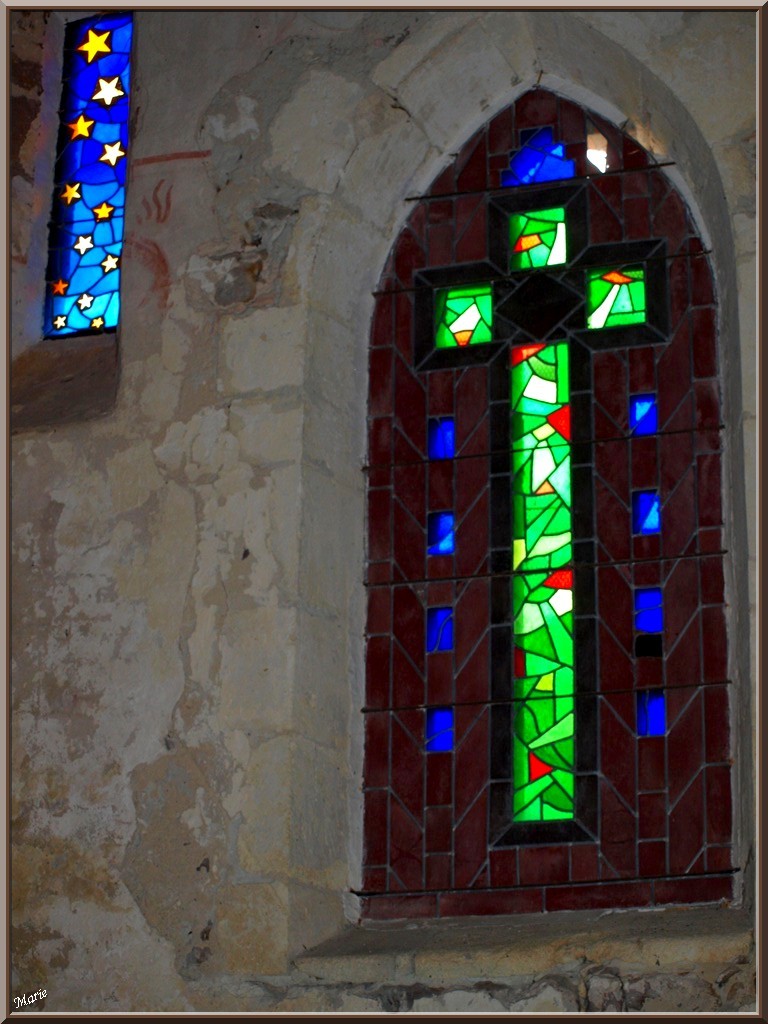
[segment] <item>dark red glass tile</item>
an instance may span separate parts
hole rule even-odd
[[[427,575],[431,580],[440,579],[446,579],[452,577],[454,573],[454,561],[453,556],[448,555],[446,556],[432,556],[428,559],[427,568]]]
[[[434,607],[452,605],[454,600],[454,584],[450,581],[440,581],[428,583],[427,596],[427,606]]]
[[[476,708],[460,708],[456,708],[456,770],[454,806],[456,819],[460,819],[487,783],[488,777],[489,749],[489,714],[486,708],[478,717]],[[468,728],[462,726],[462,719],[473,718],[472,724]]]
[[[429,705],[452,704],[454,697],[453,656],[449,651],[427,655],[427,701]]]
[[[424,668],[425,646],[425,618],[424,609],[420,600],[411,588],[403,586],[399,586],[394,589],[393,604],[393,616],[394,636],[401,645],[417,669],[421,672]]]
[[[688,309],[689,305],[689,270],[687,256],[682,254],[670,260],[668,264],[669,270],[668,274],[669,290],[670,325],[674,329]]]
[[[452,462],[443,460],[430,463],[428,471],[429,479],[429,510],[440,510],[453,507],[453,477],[454,467]]]
[[[519,851],[520,885],[543,884],[551,884],[569,881],[569,861],[568,848],[564,846],[538,846],[522,846]]]
[[[426,850],[431,853],[436,852],[445,852],[451,850],[453,817],[451,806],[442,807],[429,807],[426,812]]]
[[[637,170],[623,174],[623,185],[625,197],[640,196],[647,196],[649,192],[648,174]]]
[[[453,261],[453,246],[454,232],[452,224],[440,224],[430,227],[429,232],[428,261],[430,265],[436,267],[448,265]]]
[[[379,561],[388,558],[391,554],[391,533],[392,511],[391,492],[387,489],[382,490],[371,490],[368,494],[368,556],[371,561]]]
[[[621,214],[622,204],[622,175],[606,175],[604,176],[595,176],[591,181],[591,190],[599,194],[608,204],[613,212],[618,216]]]
[[[612,490],[625,504],[629,504],[629,444],[624,441],[607,441],[605,442],[596,442],[593,449],[595,471],[601,478],[609,483]]]
[[[667,810],[665,793],[653,793],[649,794],[639,794],[638,799],[639,838],[646,839],[665,837],[667,828]]]
[[[623,646],[626,651],[630,652],[632,648],[633,628],[632,591],[630,583],[620,571],[612,566],[598,568],[598,590],[601,618],[613,635]]]
[[[546,888],[546,911],[634,907],[650,905],[651,900],[651,884],[646,882],[635,882],[619,881]]]
[[[391,581],[393,574],[391,563],[387,560],[368,564],[367,571],[366,583],[370,585],[375,585],[388,583]]]
[[[461,664],[457,656],[456,701],[486,701],[489,697],[489,634],[486,632],[465,663]]]
[[[606,556],[601,555],[601,560],[624,561],[628,559],[630,554],[631,522],[628,508],[620,502],[600,479],[596,477],[595,484],[597,533],[601,546]]]
[[[709,427],[714,428],[719,427],[720,417],[720,406],[717,381],[712,380],[700,380],[695,382],[695,424],[698,429]]]
[[[656,905],[682,903],[715,902],[721,900],[730,900],[732,896],[732,880],[730,876],[718,877],[695,877],[654,882]]]
[[[571,864],[570,879],[574,882],[596,880],[598,876],[598,846],[589,844],[576,844],[571,847],[570,854]]]
[[[426,889],[431,890],[443,890],[451,887],[451,875],[452,859],[449,854],[433,854],[427,855],[425,863]]]
[[[560,139],[566,143],[583,143],[586,139],[585,116],[583,109],[576,104],[560,96],[559,103],[559,115]]]
[[[394,470],[394,495],[423,529],[426,525],[426,466],[422,463],[411,463],[411,464],[396,466]]]
[[[489,892],[455,892],[440,894],[440,917],[465,916],[487,916],[497,914],[530,913],[540,912],[543,908],[542,890],[538,888],[509,891],[504,890]]]
[[[732,866],[732,852],[730,846],[709,846],[706,851],[707,870],[712,872],[717,871],[728,871]]]
[[[665,789],[666,785],[665,754],[665,739],[661,737],[649,737],[640,739],[637,746],[638,752],[638,785],[640,791],[652,792]]]
[[[687,238],[688,230],[685,208],[680,198],[674,190],[670,190],[661,204],[656,208],[653,219],[653,234],[667,237],[668,251],[671,255],[677,252],[685,239]]]
[[[480,457],[459,459],[455,464],[455,490],[456,494],[455,511],[458,518],[462,518],[470,507],[474,504],[482,492],[488,485],[490,477],[490,464],[488,458]]]
[[[462,665],[488,627],[490,620],[489,585],[487,580],[474,580],[469,583],[457,601],[454,628],[455,647],[457,664]]]
[[[592,359],[594,400],[601,406],[617,426],[626,428],[627,420],[627,386],[628,368],[625,359],[618,352],[604,351],[595,353]],[[618,436],[615,428],[612,436]]]
[[[395,895],[376,897],[364,897],[361,901],[361,914],[363,918],[371,920],[428,918],[437,916],[437,897],[434,893],[427,895]]]
[[[730,753],[729,732],[729,711],[727,686],[708,686],[704,688],[705,716],[705,749],[707,762],[714,763],[728,761]]]
[[[505,154],[497,155],[489,157],[489,187],[493,189],[501,187],[501,174],[509,168],[509,153]]]
[[[454,214],[454,206],[452,198],[432,201],[427,204],[427,219],[428,225],[448,225],[452,227],[452,223]]]
[[[703,763],[703,712],[700,692],[696,692],[694,697],[674,723],[669,715],[667,720],[668,730],[667,750],[669,778],[669,796],[670,804],[674,804],[693,778],[699,773]]]
[[[455,425],[457,454],[466,454],[464,448],[468,440],[479,424],[488,414],[488,396],[487,373],[485,367],[470,367],[461,374],[456,384],[455,394],[456,408],[456,420]]]
[[[392,425],[391,416],[374,418],[369,423],[369,463],[373,465],[392,462]]]
[[[366,629],[369,635],[387,633],[391,626],[391,593],[388,587],[371,587],[368,592],[367,598],[368,602],[367,625]]]
[[[392,411],[393,354],[390,348],[372,349],[369,358],[369,416],[389,415]]]
[[[712,528],[700,529],[698,533],[698,545],[700,553],[712,553],[722,551],[723,547],[722,531],[720,527]]]
[[[532,89],[518,98],[515,104],[515,120],[517,129],[547,125],[555,126],[557,122],[558,111],[557,106],[558,99],[556,95],[546,90]]]
[[[414,519],[399,503],[394,502],[394,558],[406,579],[422,579],[424,575],[426,544],[425,533]]]
[[[365,720],[365,767],[364,776],[368,787],[385,787],[389,780],[389,728],[390,716],[389,712],[366,713]]]
[[[461,576],[477,575],[483,562],[487,557],[489,546],[489,497],[487,489],[476,502],[472,508],[458,524],[456,531],[456,573]]]
[[[689,433],[664,434],[659,437],[660,464],[660,479],[662,494],[666,495],[672,492],[680,479],[690,468],[694,462],[693,436]]]
[[[664,556],[674,557],[684,553],[696,531],[694,480],[693,468],[678,481],[673,492],[668,498],[662,488],[662,532]]]
[[[624,722],[615,715],[608,700],[600,701],[600,762],[604,775],[611,783],[619,794],[631,808],[635,803],[636,781],[635,775],[636,745],[636,738]]]
[[[367,641],[366,652],[366,703],[368,707],[374,708],[388,706],[390,697],[390,642],[389,637],[372,637]]]
[[[602,244],[621,240],[623,235],[622,226],[618,217],[604,198],[595,191],[591,189],[589,199],[590,244]]]
[[[396,295],[395,306],[395,346],[409,367],[413,362],[413,295],[408,292],[401,292]]]
[[[701,455],[697,457],[698,485],[699,522],[701,526],[717,526],[722,522],[721,491],[720,454]]]
[[[714,302],[714,293],[711,269],[708,258],[704,255],[693,255],[690,262],[692,285],[692,296],[694,305],[703,305]],[[700,242],[696,239],[691,241],[689,248],[692,253],[700,249]]]
[[[518,883],[517,866],[518,852],[515,848],[494,850],[490,851],[490,883],[492,887],[516,886]]]
[[[391,726],[391,786],[393,794],[399,798],[407,810],[418,820],[422,815],[424,776],[424,755],[423,712],[415,712],[419,722],[400,722],[398,716],[393,716]]]
[[[602,691],[609,691],[615,689],[624,689],[631,687],[633,675],[631,658],[610,634],[606,628],[601,623],[599,630],[600,680],[600,687]]]
[[[440,371],[433,371],[428,374],[429,411],[430,415],[449,415],[453,413],[454,385],[454,375],[452,370],[444,370]]]
[[[618,797],[612,788],[602,781],[600,787],[601,854],[608,861],[619,876],[634,876],[637,871],[636,851],[637,833],[637,822],[635,816]],[[603,764],[603,772],[610,772],[615,766]]]
[[[459,263],[483,260],[487,254],[487,216],[486,207],[483,203],[477,209],[470,222],[456,241],[455,250],[455,260]]]
[[[653,392],[656,386],[655,371],[655,359],[654,350],[649,347],[638,347],[629,349],[629,382],[631,393]]]
[[[718,766],[706,768],[707,833],[706,838],[708,843],[728,843],[731,838],[732,816],[730,766]]]
[[[662,841],[651,841],[638,843],[638,851],[639,873],[641,877],[656,877],[663,876],[666,872],[666,843]]]
[[[664,676],[664,662],[661,657],[653,656],[644,657],[638,655],[635,660],[635,682],[638,689],[650,688],[663,686],[665,681]]]
[[[692,313],[693,325],[693,363],[695,376],[701,378],[713,377],[717,374],[715,311],[711,308],[694,309]]]
[[[619,426],[602,408],[599,404],[594,404],[592,408],[593,431],[595,439],[614,438],[624,432]]]
[[[452,803],[452,783],[453,755],[449,753],[432,753],[427,758],[427,781],[426,788],[427,804],[431,806],[437,805],[448,804]]]
[[[672,649],[679,636],[684,632],[693,616],[698,613],[698,578],[696,561],[691,559],[681,559],[675,563],[664,586],[664,633],[667,650]],[[698,680],[690,679],[690,683]]]
[[[395,271],[402,286],[407,288],[412,286],[413,280],[413,271],[422,269],[425,264],[425,255],[421,245],[411,230],[405,228],[401,233],[396,245],[395,258]]]
[[[393,797],[390,802],[390,866],[406,890],[423,890],[423,831],[408,812]]]
[[[670,872],[675,873],[686,873],[699,854],[704,844],[704,799],[703,774],[700,773],[691,783],[669,814],[669,854]],[[675,780],[675,769],[670,765],[670,779]]]
[[[433,196],[449,194],[455,191],[455,178],[453,160],[438,176],[433,182],[429,192]]]
[[[423,704],[425,699],[425,683],[423,677],[396,642],[393,646],[392,665],[392,705],[396,707],[407,707]]]
[[[487,790],[480,793],[477,799],[456,827],[454,834],[454,881],[457,888],[466,888],[471,885],[487,857],[488,847],[487,824]],[[460,776],[457,763],[457,787]],[[459,814],[457,809],[456,814],[457,819]]]
[[[394,293],[377,295],[371,333],[371,347],[389,346],[392,342],[394,299]]]
[[[662,582],[660,562],[649,562],[647,563],[636,563],[633,567],[633,580],[635,586],[648,586],[657,585]]]
[[[506,108],[492,119],[488,126],[488,151],[492,154],[501,154],[508,157],[513,145],[513,116],[511,108]]]
[[[692,371],[690,344],[690,325],[688,320],[684,319],[676,331],[671,341],[664,349],[659,359],[657,373],[658,385],[659,423],[663,428],[691,389]]]
[[[650,226],[649,203],[647,198],[625,198],[624,207],[625,239],[644,239],[650,237]]]
[[[388,873],[385,867],[379,868],[365,868],[363,871],[363,892],[385,892],[387,887],[387,877]]]
[[[461,192],[480,191],[487,187],[486,173],[487,163],[487,151],[485,133],[483,131],[474,143],[470,140],[471,149],[467,151],[462,151],[456,161],[457,171],[457,191]]]
[[[674,644],[667,652],[666,665],[666,681],[669,686],[684,686],[698,683],[701,679],[701,618],[696,614]]]
[[[717,682],[724,681],[727,677],[727,647],[724,611],[719,607],[707,607],[702,610],[703,664],[703,677],[706,682]]]
[[[387,860],[387,847],[388,795],[385,790],[368,790],[365,795],[364,814],[364,864],[369,865],[385,865]]]
[[[415,375],[398,358],[395,370],[395,412],[401,429],[412,445],[422,456],[426,456],[426,391]]]
[[[632,557],[636,559],[642,559],[657,558],[660,554],[660,534],[654,534],[652,535],[638,535],[633,537],[632,542]]]
[[[659,462],[657,454],[657,437],[648,436],[633,438],[631,444],[632,489],[654,488],[658,480],[659,468]],[[624,496],[622,491],[619,496]]]

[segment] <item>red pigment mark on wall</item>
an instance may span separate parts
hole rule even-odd
[[[150,201],[144,196],[141,201],[146,217],[137,216],[136,222],[141,225],[145,219],[149,221],[155,220],[158,223],[163,223],[168,219],[171,209],[171,200],[173,185],[169,186],[162,201],[160,197],[160,190],[166,179],[160,179],[153,190],[151,198],[153,205],[150,205]]]
[[[134,159],[132,163],[133,167],[149,164],[174,161],[178,160],[199,159],[205,158],[211,154],[211,149],[206,150],[192,151],[182,151],[164,154],[153,155],[142,158]]]
[[[161,311],[169,308],[169,296],[171,284],[171,275],[168,260],[162,248],[153,240],[127,235],[125,245],[126,255],[135,256],[140,264],[148,270],[153,278],[149,293],[141,301],[139,308],[143,307],[148,301],[150,295],[156,294]]]

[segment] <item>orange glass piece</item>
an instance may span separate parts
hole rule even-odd
[[[542,495],[547,494],[554,493],[554,489],[552,485],[548,481],[544,481],[540,486],[534,493],[537,495]]]
[[[469,344],[470,340],[472,336],[472,330],[468,331],[460,331],[454,334],[455,339],[458,345],[463,347]]]
[[[611,271],[603,275],[602,274],[602,279],[612,284],[627,284],[632,283],[633,279],[617,271]]]
[[[524,252],[542,243],[541,235],[537,234],[521,236],[517,241],[514,247],[514,252]]]

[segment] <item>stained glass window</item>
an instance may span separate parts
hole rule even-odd
[[[639,691],[636,698],[637,710],[637,734],[642,737],[655,736],[663,736],[666,730],[666,712],[664,691],[659,689]]]
[[[652,534],[660,532],[661,526],[661,512],[659,495],[652,491],[637,491],[632,494],[632,508],[633,530],[634,534]]]
[[[492,341],[492,290],[490,285],[481,284],[438,290],[435,305],[435,344],[437,348],[463,347]]]
[[[636,323],[644,323],[646,316],[645,285],[645,273],[642,267],[620,269],[610,268],[587,269],[587,324],[590,329],[598,329],[623,326]]]
[[[445,417],[443,418],[433,418],[429,420],[428,431],[428,446],[430,459],[449,459],[454,457],[455,451],[455,426],[453,418]]]
[[[639,435],[655,434],[658,428],[658,408],[655,394],[630,396],[630,427],[634,434]]]
[[[427,615],[427,652],[432,653],[442,651],[449,651],[453,649],[453,611],[451,607],[441,608],[428,608]]]
[[[660,588],[645,588],[636,590],[634,595],[635,617],[635,629],[647,633],[658,633],[662,631],[663,627],[662,592]]]
[[[565,157],[565,148],[563,144],[555,141],[552,129],[548,127],[521,131],[521,149],[513,155],[508,169],[501,172],[501,186],[516,186],[560,180],[573,177],[575,173],[574,162]]]
[[[454,516],[451,511],[430,513],[428,520],[428,554],[436,556],[451,554],[455,550]]]
[[[62,94],[47,277],[44,332],[46,337],[59,337],[77,333],[113,329],[118,325],[120,310],[120,271],[123,243],[129,103],[131,82],[130,65],[132,22],[131,14],[106,14],[69,24],[66,30]]]
[[[430,753],[437,753],[451,751],[454,745],[454,714],[451,708],[433,708],[427,710],[426,729],[426,750]]]
[[[562,264],[566,262],[566,235],[565,212],[563,206],[555,208],[511,215],[510,220],[510,238],[511,248],[510,271]]]

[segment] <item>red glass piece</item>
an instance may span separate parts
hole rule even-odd
[[[513,251],[517,253],[524,252],[542,243],[541,235],[537,234],[520,236],[515,245]]]
[[[534,753],[529,751],[529,773],[531,781],[535,781],[539,778],[549,774],[553,771],[553,766],[547,764],[537,757]]]
[[[549,415],[547,418],[548,423],[564,437],[569,440],[571,436],[570,417],[570,406],[568,403]]]
[[[515,346],[511,347],[510,362],[511,366],[517,365],[528,359],[531,356],[542,350],[545,346],[542,344],[529,344],[531,345]]]
[[[545,585],[559,589],[572,588],[573,584],[573,571],[569,569],[564,569],[553,572],[545,581]]]

